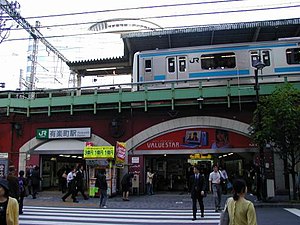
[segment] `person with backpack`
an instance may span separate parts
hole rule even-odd
[[[22,169],[20,172],[19,170],[19,175],[18,179],[19,183],[19,191],[20,195],[19,200],[19,214],[23,214],[23,205],[24,197],[28,196],[26,194],[27,179],[24,176],[25,173]]]

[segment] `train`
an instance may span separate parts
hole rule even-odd
[[[290,80],[299,80],[300,76],[300,37],[296,38],[284,38],[274,41],[235,43],[178,48],[160,49],[143,51],[135,53],[133,60],[133,67],[132,78],[134,83],[147,83],[147,89],[154,89],[170,87],[175,83],[177,87],[187,87],[199,85],[199,80],[206,85],[220,85],[225,83],[229,79],[233,80],[233,83],[254,83],[255,72],[259,73],[259,76],[263,78],[261,82],[282,82],[282,77],[288,76]],[[146,86],[139,86],[139,89],[144,89]]]

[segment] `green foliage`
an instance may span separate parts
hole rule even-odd
[[[292,86],[292,84],[286,83],[281,85],[270,95],[262,98],[255,112],[252,125],[253,129],[252,133],[252,137],[255,142],[264,146],[268,143],[273,147],[272,149],[278,153],[283,159],[287,159],[292,165],[292,167],[300,161],[300,91]]]

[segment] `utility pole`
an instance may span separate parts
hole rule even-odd
[[[17,2],[11,3],[10,3],[6,0],[0,0],[0,9],[4,11],[6,13],[14,20],[31,35],[33,39],[38,39],[51,51],[59,58],[64,62],[67,63],[69,60],[62,54],[50,43],[49,43],[37,29],[29,24],[16,10],[14,6],[14,5],[18,4],[19,5]]]
[[[31,62],[30,73],[29,86],[28,90],[30,90],[30,91],[35,89],[35,79],[36,75],[37,63],[38,47],[39,39],[33,39],[32,50],[32,52],[29,59]],[[36,27],[34,28],[38,29],[40,26],[40,22],[38,21],[36,21]]]
[[[258,196],[257,194],[258,200],[264,200],[266,199],[265,188],[266,188],[265,183],[265,172],[264,147],[261,142],[260,144],[259,142],[259,157],[260,161],[259,174],[259,178],[257,181],[257,188]],[[258,74],[259,70],[262,71],[262,70],[265,66],[265,65],[262,61],[261,63],[260,57],[257,58],[259,59],[257,62],[254,66],[255,68],[254,72],[255,76],[255,85],[254,89],[256,92],[256,98],[257,114],[258,112],[257,116],[258,130],[262,129],[261,128],[261,113],[258,107],[260,101],[259,100],[259,91],[260,89],[258,79]]]

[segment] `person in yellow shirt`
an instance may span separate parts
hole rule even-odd
[[[229,198],[228,199],[226,203],[229,216],[229,225],[257,225],[256,214],[254,206],[252,202],[248,200],[244,199],[247,192],[247,188],[246,183],[243,179],[238,179],[233,182],[233,197]]]
[[[0,224],[3,225],[19,225],[19,206],[18,202],[15,198],[9,197],[8,193],[9,191],[8,181],[4,179],[0,178]]]

